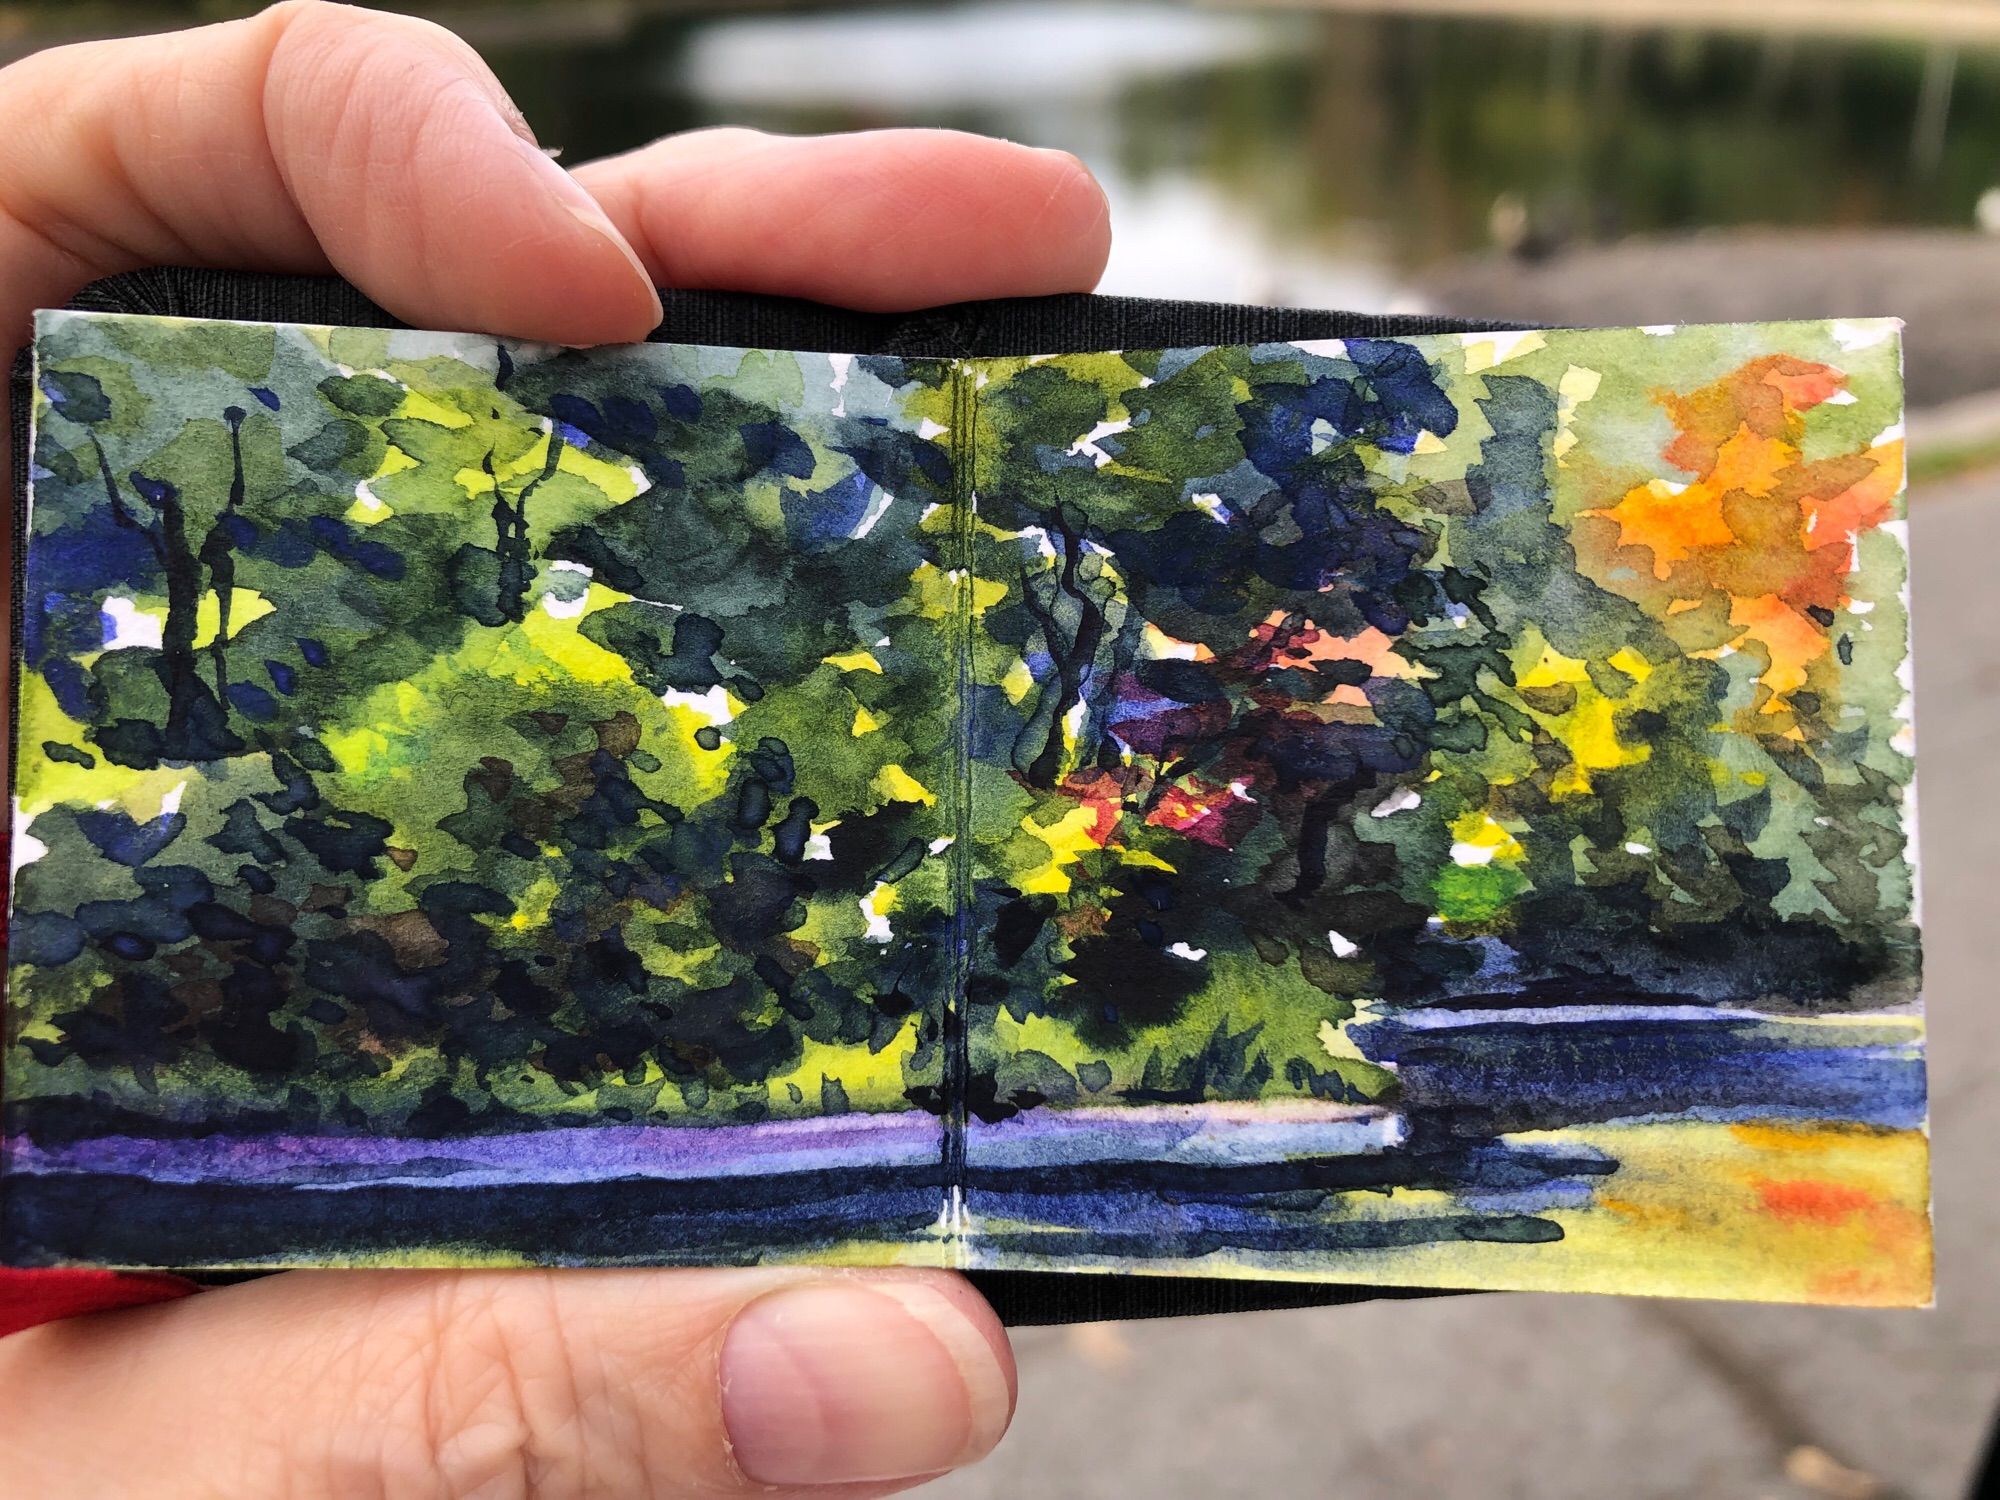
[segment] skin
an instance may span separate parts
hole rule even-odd
[[[52,50],[0,71],[0,328],[11,359],[37,306],[58,305],[89,279],[148,264],[183,263],[343,275],[409,323],[581,345],[641,339],[660,316],[655,285],[738,288],[887,310],[976,298],[1088,290],[1102,271],[1110,235],[1103,193],[1075,158],[951,132],[896,131],[791,140],[736,129],[689,133],[566,173],[548,159],[477,54],[435,25],[335,6],[292,3],[250,19],[170,35]],[[0,1341],[0,1469],[7,1493],[255,1500],[458,1500],[636,1500],[640,1497],[885,1494],[985,1454],[1012,1415],[1015,1370],[998,1320],[964,1280],[940,1272],[798,1270],[288,1273],[175,1303],[50,1324]]]

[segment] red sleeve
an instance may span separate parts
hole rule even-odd
[[[185,1278],[166,1274],[76,1269],[47,1269],[21,1270],[0,1268],[0,1337],[39,1324],[83,1314],[174,1299],[200,1289]]]

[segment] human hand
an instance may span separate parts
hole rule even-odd
[[[239,23],[37,54],[0,74],[0,323],[10,355],[34,307],[60,304],[86,280],[136,266],[176,263],[342,274],[407,322],[576,344],[641,339],[660,315],[655,283],[780,292],[874,309],[1089,288],[1103,265],[1108,234],[1102,193],[1073,158],[950,133],[910,131],[795,141],[735,131],[693,133],[566,174],[539,151],[491,73],[450,34],[414,20],[294,3]],[[999,1439],[1011,1412],[1015,1376],[1003,1331],[965,1281],[942,1273],[796,1270],[287,1273],[176,1303],[52,1324],[0,1341],[0,1496],[264,1497],[531,1497],[542,1500],[776,1493],[877,1495],[980,1457]]]

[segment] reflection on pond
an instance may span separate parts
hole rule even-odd
[[[1042,3],[703,18],[660,14],[582,35],[551,5],[547,27],[513,25],[479,41],[546,139],[563,143],[573,159],[630,146],[663,131],[725,121],[804,131],[915,123],[959,126],[1079,152],[1107,183],[1119,236],[1106,291],[1386,307],[1395,305],[1424,267],[1496,244],[1524,255],[1641,232],[1728,225],[1970,224],[1979,195],[2000,176],[2000,52],[1892,40],[1632,30],[1504,21]]]

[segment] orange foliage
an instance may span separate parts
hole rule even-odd
[[[1073,799],[1092,814],[1092,821],[1083,834],[1097,847],[1108,847],[1117,832],[1123,809],[1124,786],[1114,774],[1101,769],[1091,768],[1071,772],[1059,786],[1061,794]]]
[[[1368,664],[1372,675],[1409,678],[1419,675],[1413,663],[1395,651],[1396,639],[1369,625],[1352,637],[1341,637],[1307,619],[1297,622],[1283,611],[1277,611],[1250,630],[1250,640],[1267,649],[1268,665],[1293,665],[1329,661],[1352,660]]]
[[[1804,458],[1805,413],[1839,393],[1846,378],[1834,367],[1785,355],[1769,355],[1751,361],[1719,380],[1691,393],[1662,392],[1657,397],[1678,431],[1662,452],[1672,466],[1696,477],[1682,489],[1656,478],[1632,489],[1612,506],[1584,513],[1617,522],[1616,549],[1641,548],[1650,556],[1652,577],[1664,590],[1629,589],[1663,619],[1686,612],[1719,591],[1728,595],[1736,648],[1757,650],[1764,658],[1765,712],[1775,712],[1808,682],[1811,664],[1829,652],[1831,615],[1849,601],[1846,587],[1860,534],[1891,517],[1903,470],[1902,442],[1894,439],[1862,451],[1808,461]]]

